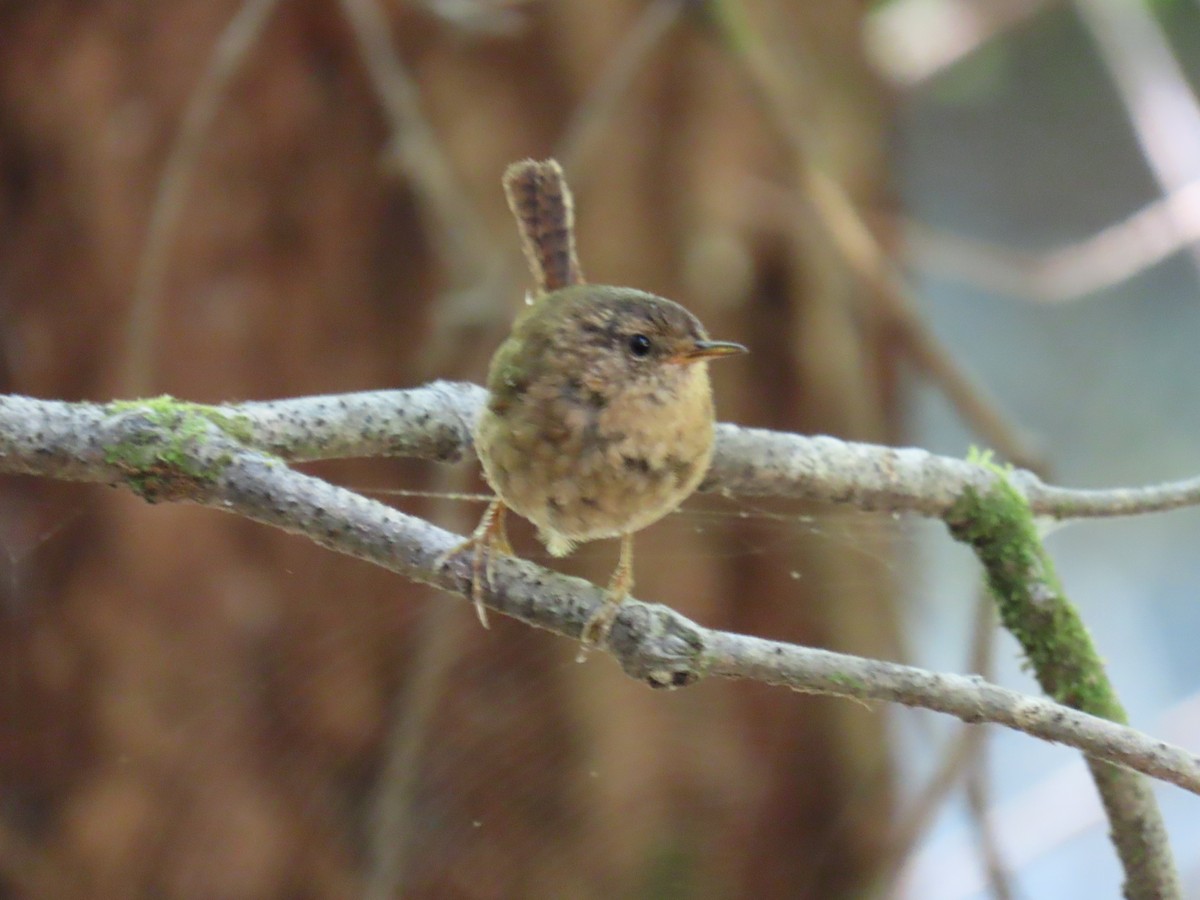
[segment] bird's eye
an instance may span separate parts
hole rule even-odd
[[[645,357],[652,351],[652,342],[646,335],[638,333],[632,336],[629,340],[629,351],[636,357]]]

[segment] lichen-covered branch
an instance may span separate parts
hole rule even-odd
[[[290,468],[278,457],[247,445],[274,433],[273,446],[302,446],[283,436],[306,409],[360,421],[379,446],[422,446],[448,457],[445,427],[468,422],[474,406],[468,403],[449,415],[437,402],[471,395],[433,386],[400,417],[411,416],[416,438],[388,440],[375,434],[381,424],[367,411],[378,398],[371,394],[223,408],[165,400],[101,405],[51,402],[15,397],[0,398],[0,470],[82,481],[126,484],[150,501],[187,501],[238,514],[306,537],[327,548],[378,564],[405,576],[466,597],[470,589],[470,560],[456,558],[440,571],[434,564],[459,538],[423,520]],[[1093,758],[1148,774],[1200,794],[1200,757],[1126,727],[1038,698],[1025,696],[972,677],[933,673],[911,667],[705,629],[667,608],[629,600],[616,621],[607,647],[629,675],[658,687],[681,687],[707,676],[754,679],[807,692],[899,703],[945,712],[968,722],[994,722],[1077,748]],[[516,557],[496,560],[494,584],[485,589],[485,601],[493,610],[574,639],[604,599],[604,591],[588,582],[557,574]]]
[[[967,490],[986,491],[996,483],[998,475],[988,464],[935,455],[917,448],[899,448],[720,424],[712,467],[701,489],[736,496],[777,496],[851,505],[866,510],[905,512],[945,519]],[[436,382],[418,388],[309,397],[217,406],[194,406],[224,419],[227,431],[244,443],[293,462],[352,457],[405,456],[451,462],[470,452],[472,427],[487,393],[482,387],[467,383]],[[1016,470],[1006,476],[1008,483],[1023,494],[1035,516],[1058,519],[1130,516],[1200,505],[1200,477],[1148,487],[1080,490],[1047,485],[1031,472]],[[175,400],[139,401],[114,405],[76,404],[9,396],[0,398],[0,430],[21,431],[29,421],[49,423],[85,437],[110,410]],[[22,454],[10,454],[0,442],[0,471],[20,471]],[[70,478],[69,471],[38,473]]]
[[[1037,679],[1047,694],[1064,704],[1119,723],[1128,719],[1081,617],[1065,595],[1040,540],[1026,497],[1008,482],[1004,472],[993,466],[998,480],[983,493],[968,487],[945,520],[954,536],[974,549],[985,569],[987,582],[1005,627],[1017,638]],[[1094,758],[1087,760],[1112,827],[1112,836],[1126,873],[1125,891],[1128,898],[1174,898],[1182,895],[1164,822],[1147,779]]]

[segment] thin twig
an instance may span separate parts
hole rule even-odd
[[[960,783],[962,774],[967,770],[978,752],[986,733],[984,728],[965,727],[959,730],[952,738],[947,749],[942,755],[940,763],[897,826],[887,847],[887,858],[880,867],[879,896],[893,897],[897,882],[913,849],[924,836],[932,824],[951,790]]]
[[[1043,303],[1073,302],[1128,280],[1200,240],[1200,179],[1185,184],[1173,193],[1155,200],[1129,215],[1082,239],[1044,251],[1019,250],[931,228],[926,224],[908,219],[902,224],[909,255],[915,265],[928,272],[1006,295]]]
[[[171,145],[155,195],[146,238],[139,260],[128,320],[126,362],[122,383],[124,393],[131,397],[154,390],[153,352],[158,345],[157,336],[161,314],[160,298],[169,260],[169,255],[186,202],[198,160],[209,132],[231,84],[278,4],[278,0],[246,0],[218,38],[204,72],[188,100],[179,131]]]
[[[386,11],[377,0],[338,0],[349,24],[391,132],[389,159],[409,179],[417,200],[418,211],[426,218],[434,250],[452,285],[435,303],[433,338],[425,344],[419,360],[427,370],[474,339],[509,317],[506,308],[494,301],[507,291],[512,275],[503,243],[493,240],[487,225],[457,175],[422,107],[417,83],[403,63],[393,38]]]
[[[1163,195],[1169,197],[1200,177],[1200,106],[1185,74],[1151,8],[1146,3],[1131,3],[1126,0],[1074,0],[1075,10],[1091,36],[1121,98],[1148,166]],[[1174,208],[1166,208],[1176,232],[1182,234],[1194,229],[1195,214],[1179,216]],[[1193,267],[1200,272],[1200,247],[1194,244],[1189,248]]]
[[[812,219],[822,228],[851,271],[868,286],[915,364],[944,391],[958,412],[991,448],[1016,464],[1036,469],[1040,462],[1029,441],[1012,426],[986,391],[959,365],[916,312],[914,298],[901,273],[882,248],[843,186],[816,166],[804,118],[790,107],[789,89],[759,36],[749,26],[737,0],[709,0],[708,8],[726,46],[741,65],[753,93],[790,154],[802,189],[801,197],[813,212]]]
[[[426,345],[425,359],[436,359],[439,371],[456,370],[452,358],[461,358],[471,343],[463,333],[496,315],[495,287],[508,278],[503,255],[497,252],[480,214],[459,181],[421,105],[420,90],[399,56],[385,8],[376,0],[340,0],[343,13],[350,26],[391,132],[391,156],[411,181],[421,212],[427,219],[437,255],[458,289],[441,297],[435,309],[439,321],[434,340]],[[365,892],[367,897],[394,897],[403,891],[414,836],[413,796],[431,716],[451,666],[457,656],[454,636],[463,625],[439,606],[423,613],[416,627],[419,651],[414,658],[403,691],[396,697],[369,829],[370,853]],[[452,457],[462,451],[459,442],[471,432],[469,421],[450,422],[447,435],[433,437]],[[359,423],[369,428],[369,418]]]
[[[887,860],[880,867],[880,890],[890,897],[910,854],[932,824],[950,792],[960,783],[964,774],[969,775],[977,767],[988,732],[985,728],[967,728],[959,730],[951,739],[938,765],[895,828],[887,850]],[[977,599],[972,631],[968,670],[985,678],[990,678],[993,660],[995,613],[991,599],[982,588]]]
[[[686,0],[653,0],[609,59],[599,80],[576,107],[556,145],[553,155],[570,174],[576,189],[585,179],[589,152],[595,145],[597,136],[619,107],[619,102],[627,93],[635,77],[672,27],[679,19]]]
[[[1067,709],[1052,701],[1020,695],[974,677],[934,673],[893,663],[852,658],[826,651],[709,630],[707,674],[756,680],[790,687],[801,691],[894,702],[945,712],[972,723],[991,722],[1047,738],[1052,723],[1042,716],[1062,713]],[[1128,727],[1094,716],[1088,722],[1114,734]],[[961,703],[965,696],[960,690],[973,694],[969,706]],[[1020,710],[1008,705],[1021,696]],[[1185,751],[1180,751],[1199,764],[1200,760]],[[1125,764],[1144,773],[1140,761],[1137,766]]]
[[[932,4],[924,0],[894,0],[890,3],[874,6],[868,13],[864,31],[866,46],[877,66],[898,86],[909,91],[918,88],[956,63],[978,52],[983,46],[1015,28],[1050,5],[1049,0],[962,0]]]
[[[972,758],[964,786],[970,815],[975,827],[978,845],[992,896],[997,900],[1011,900],[1015,895],[1012,885],[1012,878],[1000,847],[999,837],[991,815],[987,777],[987,762],[988,756],[986,743],[982,743]]]
[[[370,849],[369,864],[362,894],[364,900],[389,900],[403,895],[411,856],[419,827],[414,821],[416,792],[423,770],[421,764],[427,750],[427,739],[433,718],[443,697],[455,661],[459,658],[464,628],[469,620],[448,604],[428,604],[420,611],[420,621],[413,627],[417,638],[406,677],[393,702],[390,717],[391,722],[383,754],[384,763],[378,777],[369,831]]]
[[[980,729],[982,735],[968,756],[965,787],[969,813],[976,827],[977,840],[984,863],[995,900],[1011,900],[1013,894],[1011,879],[990,813],[988,782],[989,776],[989,731]],[[976,614],[972,638],[971,669],[989,680],[994,676],[996,612],[986,591],[980,590],[976,606]]]
[[[379,98],[391,131],[394,155],[411,179],[422,209],[431,220],[431,228],[442,263],[462,284],[475,285],[488,279],[498,263],[488,233],[476,209],[459,183],[430,123],[422,112],[417,85],[404,66],[391,36],[391,25],[378,0],[340,0],[340,5],[357,41],[372,84]]]

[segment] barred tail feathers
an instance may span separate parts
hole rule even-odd
[[[541,161],[528,159],[511,164],[503,175],[503,185],[509,206],[517,220],[524,252],[539,295],[584,282],[575,245],[573,198],[559,163],[552,159]]]

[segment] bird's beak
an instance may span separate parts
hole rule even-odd
[[[748,352],[746,347],[738,343],[722,341],[701,340],[695,342],[692,347],[676,355],[669,358],[670,362],[681,364],[689,364],[706,360]]]

